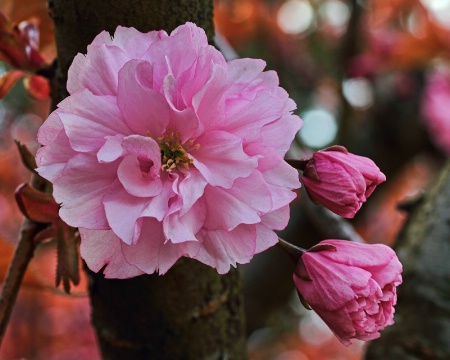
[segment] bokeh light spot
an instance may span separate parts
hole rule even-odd
[[[337,27],[341,27],[345,26],[349,18],[350,13],[347,5],[343,2],[339,0],[328,0],[322,4],[319,11],[322,18],[325,22],[332,26]]]
[[[322,148],[330,144],[336,136],[338,128],[335,116],[330,112],[324,109],[314,109],[304,112],[301,116],[304,122],[304,124],[299,134],[299,136],[302,142],[309,147],[316,149]]]
[[[371,83],[367,79],[363,78],[354,78],[343,81],[343,92],[344,96],[350,105],[356,108],[363,109],[370,107],[373,103],[373,89]]]
[[[447,28],[450,28],[450,0],[421,0],[422,4],[429,10],[431,14],[438,24]]]
[[[291,0],[284,3],[280,8],[278,12],[277,19],[278,26],[286,33],[291,34],[299,34],[307,30],[311,25],[313,21],[314,17],[314,13],[312,8],[309,2],[305,0]]]

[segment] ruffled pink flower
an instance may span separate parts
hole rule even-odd
[[[101,32],[88,47],[87,55],[77,54],[69,70],[67,87],[70,94],[49,117],[39,131],[38,140],[43,146],[37,154],[38,173],[52,182],[56,201],[62,204],[59,215],[68,224],[79,229],[81,236],[81,255],[92,271],[98,271],[106,265],[104,273],[107,278],[129,278],[145,273],[164,273],[182,256],[194,258],[225,273],[238,263],[248,263],[254,255],[277,243],[277,237],[273,230],[285,228],[289,218],[288,204],[296,197],[292,189],[300,187],[297,171],[284,162],[283,158],[302,122],[292,112],[297,106],[278,85],[278,77],[274,71],[263,72],[265,65],[263,60],[241,59],[226,62],[220,52],[208,44],[204,31],[190,22],[177,28],[169,35],[163,31],[141,33],[133,28],[118,27],[112,39],[108,32]]]
[[[427,129],[430,135],[431,139],[440,150],[446,155],[450,155],[450,114],[448,111],[448,106],[450,102],[450,72],[438,71],[428,77],[422,102],[422,111]]]
[[[378,185],[386,180],[385,176],[375,164],[373,161],[365,157],[355,155],[350,153],[343,146],[333,146],[326,149],[315,152],[310,160],[306,164],[302,177],[304,185],[312,199],[326,207],[338,215],[348,218],[353,218],[356,213]]]
[[[341,240],[325,240],[302,255],[299,261],[293,278],[299,294],[324,321],[344,345],[349,346],[352,338],[368,341],[380,337],[379,331],[394,323],[394,306],[397,300],[396,288],[402,281],[402,266],[393,250],[385,245],[380,244],[370,245]]]

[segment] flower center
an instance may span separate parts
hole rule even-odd
[[[181,166],[188,170],[190,164],[194,161],[190,157],[189,159],[188,154],[184,148],[180,143],[180,134],[177,132],[169,132],[158,139],[159,146],[161,150],[161,154],[162,162],[161,169],[169,173],[173,170],[177,169]]]

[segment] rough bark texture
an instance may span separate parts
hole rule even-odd
[[[224,359],[245,359],[244,346],[240,276],[236,270],[225,276],[217,276],[216,271],[192,260],[187,259],[178,262],[165,276],[142,276],[128,280],[107,280],[97,274],[90,273],[90,290],[94,324],[97,330],[104,359]]]
[[[401,360],[427,360],[450,359],[450,202],[450,161],[443,170],[437,181],[413,212],[399,237],[396,250],[404,266],[403,279],[404,283],[398,288],[398,303],[395,316],[396,324],[383,331],[381,338],[371,343],[367,351],[366,360],[390,359]]]
[[[234,360],[245,359],[245,347],[240,274],[236,269],[224,276],[219,276],[215,270],[192,260],[182,259],[164,276],[143,276],[127,280],[105,280],[102,275],[88,271],[89,287],[92,309],[92,317],[102,353],[103,359],[181,359],[204,360],[227,359]],[[141,31],[164,29],[169,32],[180,24],[191,21],[204,28],[211,41],[214,32],[212,20],[213,9],[212,0],[79,0],[49,0],[49,9],[55,24],[59,66],[60,99],[66,96],[65,87],[68,69],[74,56],[79,52],[85,53],[87,46],[100,31],[105,30],[113,33],[117,25],[132,26]]]
[[[77,53],[86,53],[87,45],[92,42],[95,36],[103,30],[108,30],[112,35],[118,25],[134,27],[143,32],[163,29],[169,32],[179,25],[189,21],[194,22],[205,30],[211,42],[214,33],[213,16],[213,7],[212,0],[83,0],[48,0],[48,6],[50,14],[55,24],[55,34],[57,46],[60,75],[60,82],[64,84],[67,79],[67,71],[73,59]],[[63,85],[60,94],[62,100],[67,94]]]

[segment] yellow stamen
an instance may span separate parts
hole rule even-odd
[[[177,169],[179,165],[187,169],[189,168],[189,164],[192,163],[192,159],[189,158],[186,151],[180,142],[180,136],[179,132],[175,132],[167,131],[169,132],[158,139],[159,145],[161,150],[162,164],[161,169],[169,173],[173,170]]]

